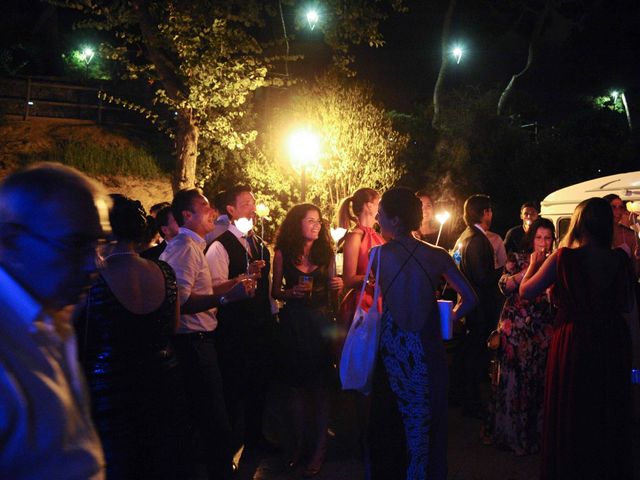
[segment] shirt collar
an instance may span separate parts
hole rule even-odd
[[[34,322],[42,317],[43,313],[43,307],[20,285],[0,266],[0,303],[4,304],[10,311],[12,318],[14,318],[28,328],[31,332],[35,332],[36,328]]]
[[[473,225],[475,226],[475,227],[479,229],[482,233],[486,235],[486,232],[481,225],[482,224],[477,223]]]
[[[237,228],[233,222],[232,221],[229,225],[228,231],[229,231],[235,236],[239,239],[242,238],[246,238],[246,236]]]
[[[179,227],[179,233],[181,233],[187,236],[193,240],[196,244],[200,246],[201,246],[203,250],[206,246],[206,241],[200,235],[186,227]]]

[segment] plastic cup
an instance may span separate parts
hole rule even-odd
[[[441,333],[443,340],[448,340],[452,339],[453,335],[453,325],[452,318],[453,302],[449,300],[438,300],[438,305],[440,316],[440,323]]]

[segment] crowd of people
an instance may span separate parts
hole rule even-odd
[[[271,246],[252,229],[257,201],[249,185],[232,186],[210,200],[197,188],[179,190],[172,199],[146,210],[140,202],[119,194],[108,195],[102,186],[73,169],[48,162],[13,173],[0,187],[0,478],[190,479],[205,475],[216,480],[232,479],[240,450],[280,450],[283,469],[311,478],[321,472],[327,452],[331,392],[337,377],[335,364],[357,307],[381,311],[380,330],[371,393],[348,392],[356,406],[356,429],[367,479],[447,479],[447,406],[461,405],[463,415],[483,420],[480,441],[524,455],[541,453],[541,479],[632,479],[631,437],[632,399],[630,374],[638,324],[636,298],[639,250],[636,235],[623,225],[620,197],[591,198],[578,204],[565,237],[557,240],[554,223],[539,216],[536,203],[526,202],[520,209],[522,223],[508,231],[505,241],[491,230],[493,213],[490,196],[473,194],[464,204],[465,229],[454,243],[434,225],[435,198],[428,192],[395,187],[383,193],[362,187],[336,206],[337,223],[347,231],[340,244],[344,266],[340,275],[324,209],[307,202],[290,208]],[[277,446],[264,433],[265,404],[274,383],[287,391],[291,442]],[[457,329],[450,362],[442,335],[438,299],[452,298],[451,320]],[[371,255],[377,255],[372,274],[366,275]]]

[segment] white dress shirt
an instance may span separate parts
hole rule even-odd
[[[196,233],[185,227],[179,227],[179,234],[168,243],[165,251],[161,254],[160,259],[166,262],[172,267],[176,274],[179,301],[180,305],[184,304],[192,294],[209,295],[213,294],[213,287],[210,270],[204,255],[206,244],[205,240]],[[177,333],[186,333],[212,331],[217,327],[216,308],[193,314],[181,314]]]
[[[104,479],[104,459],[99,439],[90,418],[86,386],[77,358],[76,340],[67,310],[53,318],[45,313],[41,305],[0,267],[0,383],[0,479]]]
[[[214,241],[209,248],[206,255],[206,259],[210,269],[214,287],[228,280],[229,264],[230,262],[228,252],[220,241]],[[238,228],[232,223],[228,226],[228,231],[234,235],[249,254],[250,255],[251,250],[247,239],[245,235],[237,229]]]

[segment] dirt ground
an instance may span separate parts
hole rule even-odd
[[[20,156],[44,153],[53,149],[56,142],[79,140],[102,144],[106,146],[120,147],[135,144],[135,138],[131,139],[121,132],[101,127],[90,121],[65,119],[31,118],[25,121],[20,117],[7,116],[4,123],[0,127],[0,180],[20,165]],[[105,185],[110,193],[120,193],[141,201],[147,209],[152,205],[161,201],[170,201],[173,195],[169,178],[153,180],[122,176],[99,176],[95,178]]]

